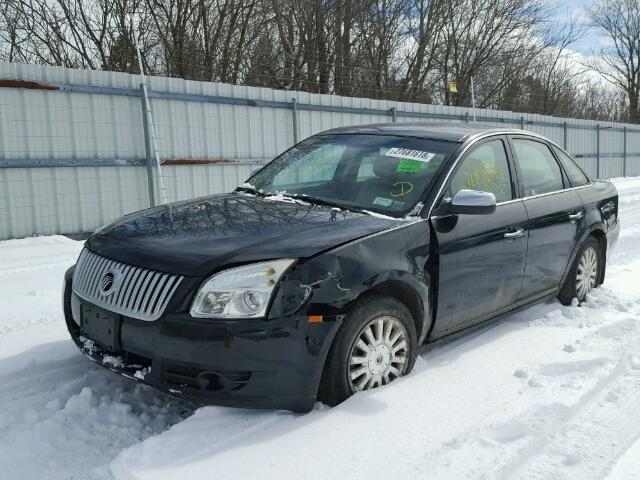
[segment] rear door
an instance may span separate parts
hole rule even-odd
[[[514,156],[524,203],[529,219],[529,233],[527,259],[523,282],[519,300],[527,300],[546,295],[558,288],[577,239],[580,226],[584,221],[584,210],[580,196],[570,185],[563,171],[547,143],[531,137],[511,136],[510,143]]]
[[[492,192],[496,196],[497,204],[495,212],[487,215],[455,215],[437,216],[437,207],[430,221],[437,239],[439,251],[437,317],[433,333],[434,337],[460,329],[511,307],[518,297],[524,272],[527,243],[526,230],[528,219],[522,200],[518,199],[513,168],[509,158],[506,137],[492,137],[471,147],[458,163],[445,188],[442,198],[452,197],[460,188]]]

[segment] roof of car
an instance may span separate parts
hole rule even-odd
[[[434,122],[417,122],[413,123],[385,123],[342,127],[336,128],[322,132],[322,134],[362,134],[395,135],[425,138],[459,142],[463,142],[470,136],[481,133],[528,133],[521,130],[509,128],[500,128],[489,125],[478,124]]]

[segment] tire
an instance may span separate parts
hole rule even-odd
[[[400,301],[392,297],[380,295],[369,295],[357,301],[345,318],[328,353],[318,391],[318,400],[330,406],[338,405],[359,390],[365,390],[389,383],[396,378],[410,372],[415,362],[417,335],[414,321],[407,307]]]
[[[580,303],[586,301],[589,292],[600,284],[602,264],[602,250],[599,242],[593,236],[589,236],[581,247],[558,295],[559,301],[566,306],[571,305],[573,298],[577,298]]]

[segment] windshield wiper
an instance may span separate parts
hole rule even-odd
[[[267,196],[266,194],[255,189],[255,188],[243,186],[239,186],[233,191],[240,191],[249,193],[254,194],[258,196],[263,197]]]
[[[293,194],[282,192],[275,193],[258,191],[255,188],[243,186],[239,186],[234,190],[250,193],[265,198],[281,195],[281,196],[293,199],[304,201],[315,204],[360,213],[368,213],[364,209],[356,207],[346,206],[338,203],[304,194]]]
[[[357,207],[345,206],[341,204],[320,198],[307,195],[290,194],[286,194],[286,196],[304,201],[315,204],[325,206],[336,208],[343,210],[352,211],[362,213],[365,211],[362,209]]]

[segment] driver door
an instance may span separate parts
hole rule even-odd
[[[461,189],[467,189],[491,192],[496,196],[496,208],[494,213],[477,215],[465,214],[438,216],[436,207],[430,220],[438,243],[439,254],[437,313],[433,336],[437,337],[463,328],[510,309],[517,299],[521,288],[524,274],[528,234],[527,230],[528,220],[527,213],[522,200],[518,199],[513,166],[508,154],[506,139],[499,137],[492,137],[471,147],[459,162],[445,187],[442,199],[451,198]]]

